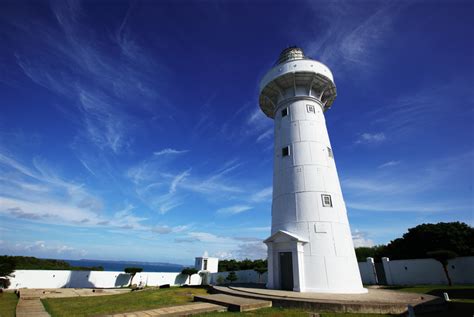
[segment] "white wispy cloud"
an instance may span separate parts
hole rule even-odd
[[[251,196],[251,201],[258,202],[267,201],[271,201],[273,191],[273,187],[271,186],[269,186],[255,193]]]
[[[129,203],[124,203],[122,209],[114,212],[105,207],[102,199],[88,190],[85,185],[66,181],[54,172],[44,160],[34,159],[31,167],[24,164],[0,152],[0,172],[7,174],[10,177],[0,177],[0,214],[9,217],[47,224],[53,224],[80,227],[100,227],[104,226],[124,230],[137,230],[141,232],[156,232],[156,227],[146,217],[142,216],[143,211]],[[180,205],[183,202],[173,195],[168,193],[168,196],[159,196],[152,202],[159,212],[164,213]],[[189,226],[186,225],[172,227],[172,233],[178,233]],[[174,187],[178,186],[179,182],[176,178]]]
[[[0,248],[9,254],[16,255],[33,255],[41,257],[51,257],[52,255],[59,256],[71,256],[75,257],[84,256],[87,254],[87,251],[83,249],[78,249],[63,243],[50,241],[38,240],[30,242],[20,241],[13,244],[6,241],[0,241]]]
[[[389,37],[393,29],[393,22],[402,3],[384,2],[378,3],[367,10],[354,2],[348,1],[333,1],[322,6],[313,2],[308,3],[317,20],[323,22],[316,25],[315,38],[305,44],[307,55],[316,57],[336,70],[342,67],[346,69],[354,68],[360,71],[372,70],[378,59],[376,52]]]
[[[355,142],[355,144],[379,144],[385,141],[386,140],[386,136],[383,132],[375,133],[369,133],[365,132],[361,134],[360,134],[358,138]]]
[[[465,172],[466,166],[472,165],[474,155],[472,151],[466,153],[409,164],[405,164],[394,170],[385,168],[368,171],[359,176],[341,179],[348,208],[367,211],[392,212],[435,213],[444,212],[448,210],[463,213],[472,209],[472,204],[467,195],[458,194],[466,189],[457,185],[459,180],[466,177]],[[455,191],[456,195],[451,194]]]
[[[158,226],[154,226],[151,230],[153,233],[162,234],[179,233],[189,229],[191,227],[188,225],[183,225],[179,226],[171,227],[167,225],[156,225]]]
[[[256,142],[262,142],[263,140],[270,139],[273,135],[273,128],[270,128],[268,129],[257,137]]]
[[[254,260],[259,259],[263,259],[267,258],[267,247],[261,239],[260,241],[256,241],[239,244],[236,249],[231,251],[233,256],[238,259],[249,259]]]
[[[186,179],[186,177],[190,176],[190,169],[187,170],[182,172],[174,177],[170,185],[169,193],[171,194],[175,193],[178,186],[178,185]]]
[[[391,160],[393,161],[389,161],[378,166],[377,168],[384,168],[396,166],[400,164],[401,162],[402,161],[397,161]]]
[[[233,205],[235,206],[224,207],[226,208],[221,208],[217,210],[217,213],[222,214],[238,214],[249,210],[253,208],[253,207],[246,205]]]
[[[465,106],[457,108],[456,112],[451,112],[449,117],[457,117],[472,116],[472,107],[474,104],[471,95],[471,87],[465,85],[463,80],[459,80],[452,78],[446,82],[438,83],[430,83],[430,85],[414,91],[407,91],[394,98],[387,100],[385,104],[377,106],[377,109],[372,111],[367,114],[367,118],[375,125],[379,126],[395,135],[403,137],[413,133],[427,128],[436,129],[441,125],[446,124],[446,107],[452,104],[451,92],[456,91],[456,102]]]
[[[166,155],[177,154],[181,154],[189,152],[189,150],[178,150],[170,148],[165,148],[165,149],[158,151],[154,152],[153,154],[156,156]]]
[[[369,238],[368,237],[368,233],[366,232],[360,231],[356,229],[352,234],[352,238],[354,245],[354,247],[371,247],[375,245],[373,240]]]
[[[155,74],[165,74],[163,67],[157,63],[158,56],[151,57],[138,43],[129,30],[128,23],[132,10],[128,10],[122,23],[116,32],[116,38],[102,38],[84,17],[86,16],[79,1],[54,2],[50,5],[56,23],[46,19],[24,17],[21,23],[11,18],[5,21],[12,30],[11,34],[22,38],[25,42],[32,43],[38,48],[32,56],[31,51],[20,47],[15,50],[17,64],[32,81],[62,97],[60,108],[64,115],[78,125],[78,136],[108,153],[109,151],[116,154],[128,149],[133,139],[129,134],[135,125],[136,116],[130,115],[129,107],[133,104],[134,112],[141,111],[153,114],[167,104],[157,92],[160,85]],[[117,54],[122,54],[121,58],[117,58],[108,50],[104,49],[103,41],[110,41],[110,47],[117,47]]]

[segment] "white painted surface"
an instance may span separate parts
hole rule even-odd
[[[18,270],[14,272],[15,277],[11,279],[10,289],[27,288],[111,288],[128,286],[130,278],[128,274],[121,272],[95,271],[26,270]],[[389,285],[442,284],[447,284],[444,272],[439,262],[432,259],[413,259],[407,260],[384,261],[387,280]],[[167,284],[174,286],[188,284],[188,278],[178,273],[160,272],[146,272],[135,275],[133,284],[143,284],[149,286],[157,286]],[[449,261],[449,273],[454,284],[474,284],[474,256],[472,257],[461,257]],[[323,271],[325,263],[320,257],[305,258],[305,266],[313,268],[314,274],[305,276],[316,281],[323,280],[322,283],[329,283]],[[234,271],[239,279],[234,283],[260,283],[265,284],[269,282],[267,273],[260,275],[254,270]],[[371,261],[358,262],[360,272],[364,284],[375,284],[374,274],[371,270]],[[217,285],[219,275],[224,279],[224,283],[229,283],[225,279],[230,272],[222,272],[218,273],[210,273],[208,283]],[[201,285],[201,279],[198,273],[191,277],[191,285]]]
[[[212,273],[217,273],[218,271],[218,265],[219,259],[217,258],[216,258],[204,256],[200,257],[196,257],[195,260],[195,268],[199,271],[206,271]]]
[[[18,270],[13,273],[14,277],[10,279],[11,283],[9,289],[28,288],[107,288],[124,287],[128,286],[130,279],[130,275],[123,272],[99,271],[77,271],[55,270]],[[179,273],[143,272],[136,274],[133,280],[133,284],[140,284],[150,286],[157,286],[166,284],[177,285],[188,284],[188,278]],[[201,278],[197,273],[191,277],[191,285],[201,285]]]
[[[253,270],[242,270],[240,271],[235,271],[236,275],[238,279],[234,282],[237,283],[254,283],[265,284],[267,281],[267,273],[260,275],[255,271]],[[216,285],[219,284],[218,281],[219,277],[223,277],[222,278],[225,284],[229,283],[230,282],[224,279],[228,276],[229,272],[221,272],[212,274],[211,273],[210,284]]]
[[[360,272],[363,284],[369,285],[373,285],[378,284],[375,268],[374,259],[369,257],[366,262],[358,262]]]
[[[384,266],[388,285],[403,285],[426,284],[446,284],[447,280],[441,264],[437,260],[431,259],[389,260],[385,257]],[[474,284],[474,256],[470,257],[461,257],[450,260],[448,266],[448,271],[453,284]]]
[[[293,264],[293,291],[312,291],[334,293],[363,293],[368,291],[363,288],[355,253],[345,205],[333,156],[330,152],[331,147],[325,121],[324,112],[327,103],[335,99],[335,88],[331,72],[326,66],[316,61],[306,60],[293,60],[276,66],[267,73],[261,82],[260,107],[268,116],[274,119],[274,162],[272,216],[272,236],[279,232],[285,232],[293,234],[306,243],[295,241],[290,238],[280,242],[267,239],[269,264],[268,270],[270,275],[267,287],[281,290],[280,272],[278,263],[280,252],[292,252]],[[322,194],[331,196],[332,207],[323,207]],[[290,156],[282,156],[282,148],[289,146]],[[288,115],[281,114],[284,109],[288,110]]]

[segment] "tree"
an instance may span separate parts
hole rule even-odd
[[[256,260],[251,260],[247,259],[240,261],[233,259],[229,260],[220,260],[218,266],[218,271],[221,272],[233,271],[244,270],[253,270],[253,268],[258,267],[266,267],[267,265],[267,260],[260,259]]]
[[[237,280],[238,280],[238,278],[235,272],[234,271],[230,271],[226,278],[226,280],[227,280],[232,283],[233,282]]]
[[[372,257],[375,261],[380,262],[382,257],[387,255],[385,253],[386,245],[376,245],[378,246],[368,247],[359,247],[355,248],[356,257],[359,262],[365,262],[368,257]]]
[[[261,267],[255,267],[254,270],[255,271],[257,272],[259,277],[258,280],[260,283],[261,276],[268,270],[267,267],[259,266]]]
[[[198,270],[194,268],[187,267],[185,268],[181,271],[181,274],[185,275],[189,277],[189,284],[191,284],[191,276],[197,273],[198,271]]]
[[[448,281],[448,285],[452,287],[452,283],[448,270],[448,261],[457,257],[457,253],[447,250],[435,250],[437,251],[432,251],[427,253],[428,256],[431,257],[437,261],[441,263],[447,279]]]
[[[394,259],[401,259],[424,258],[428,257],[427,253],[437,250],[448,250],[455,253],[459,256],[467,256],[474,255],[474,228],[464,223],[458,222],[445,223],[441,222],[436,224],[422,224],[410,229],[404,234],[402,238],[395,239],[388,244],[385,250],[385,256]]]
[[[138,273],[139,273],[143,271],[143,268],[135,267],[128,267],[124,269],[124,272],[130,274],[131,278],[130,279],[129,288],[130,286],[131,288],[133,279],[137,272]]]
[[[7,288],[8,288],[10,284],[9,278],[14,276],[11,274],[15,271],[16,263],[15,258],[10,256],[0,256],[0,289]]]

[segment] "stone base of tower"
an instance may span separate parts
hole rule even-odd
[[[344,294],[358,294],[367,293],[367,289],[363,288],[358,267],[356,260],[351,257],[321,257],[305,254],[305,246],[310,242],[292,233],[286,231],[280,230],[264,241],[268,248],[268,278],[267,289],[273,289],[300,292],[306,292]]]

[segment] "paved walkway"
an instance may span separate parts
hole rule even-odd
[[[192,304],[182,305],[180,306],[168,307],[150,310],[141,311],[124,313],[108,315],[104,315],[100,317],[146,317],[157,316],[161,317],[170,316],[186,316],[203,313],[210,312],[220,312],[227,311],[226,307],[209,303],[194,303]]]
[[[19,317],[50,317],[50,316],[46,311],[40,299],[38,298],[28,299],[24,299],[20,298],[17,305],[16,310],[16,316]]]
[[[401,292],[391,290],[373,289],[369,289],[367,293],[361,294],[335,294],[304,292],[296,292],[248,287],[224,286],[213,286],[213,289],[219,293],[235,296],[240,296],[250,298],[268,300],[272,301],[273,306],[305,308],[310,308],[316,311],[323,311],[355,313],[401,314],[407,312],[407,305],[412,305],[416,312],[422,313],[442,310],[446,308],[446,302],[442,299],[432,295]]]
[[[339,294],[308,292],[298,292],[279,290],[229,286],[228,289],[233,290],[238,292],[249,293],[258,295],[285,298],[300,299],[329,301],[352,302],[385,303],[399,303],[416,305],[425,301],[428,299],[436,299],[437,297],[430,295],[389,290],[379,289],[368,289],[368,293],[356,294]],[[215,286],[214,289],[226,289],[226,288]]]
[[[62,298],[73,297],[96,296],[101,296],[122,294],[130,292],[132,290],[126,288],[120,289],[97,289],[75,288],[58,288],[54,289],[20,289],[20,298]]]

